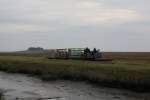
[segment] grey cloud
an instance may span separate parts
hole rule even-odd
[[[150,34],[149,36],[150,30],[149,28],[150,24],[149,13],[150,9],[149,5],[150,1],[146,0],[123,0],[125,1],[117,0],[0,0],[0,51],[9,50],[21,50],[26,48],[30,46],[41,46],[45,48],[51,48],[82,47],[87,47],[85,46],[103,48],[103,50],[109,51],[113,50],[122,51],[149,51],[150,49],[148,46],[146,46],[150,39]]]

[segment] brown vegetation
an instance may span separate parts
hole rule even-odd
[[[46,54],[34,54],[28,53],[30,54],[16,53],[1,53],[0,56],[0,70],[6,71],[7,72],[11,72],[28,74],[35,75],[45,80],[64,79],[70,80],[74,80],[87,81],[95,83],[102,86],[116,87],[121,88],[126,88],[131,90],[140,91],[150,91],[150,53],[106,53],[106,52],[102,55],[106,58],[113,58],[114,60],[109,62],[101,61],[95,61],[75,60],[47,59]]]
[[[106,58],[111,58],[117,60],[139,60],[146,61],[150,61],[150,52],[103,52],[103,57]]]

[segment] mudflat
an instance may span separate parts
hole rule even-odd
[[[0,72],[0,88],[3,93],[4,100],[149,100],[150,98],[149,93],[137,93],[125,90],[120,89],[116,89],[100,87],[94,86],[90,84],[83,82],[76,82],[60,80],[54,81],[48,81],[46,82],[36,78],[30,77],[25,75],[17,74],[10,74],[2,72]]]

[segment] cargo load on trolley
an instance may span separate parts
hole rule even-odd
[[[55,49],[51,50],[51,51],[48,56],[49,59],[78,59],[93,60],[102,60],[103,59],[102,52],[101,53],[100,49],[97,49],[95,48],[91,50],[88,48],[69,48],[67,49]]]

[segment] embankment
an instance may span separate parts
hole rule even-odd
[[[0,56],[0,70],[13,73],[20,73],[34,75],[44,80],[57,80],[62,79],[67,80],[86,81],[94,83],[98,85],[103,86],[119,88],[124,88],[140,92],[149,92],[150,90],[150,63],[148,62],[141,62],[137,61],[132,62],[126,61],[115,61],[117,60],[110,62],[98,62],[74,60],[50,60],[44,57],[34,57],[22,56],[16,55],[18,56],[10,55],[12,56],[7,55],[3,56]]]

